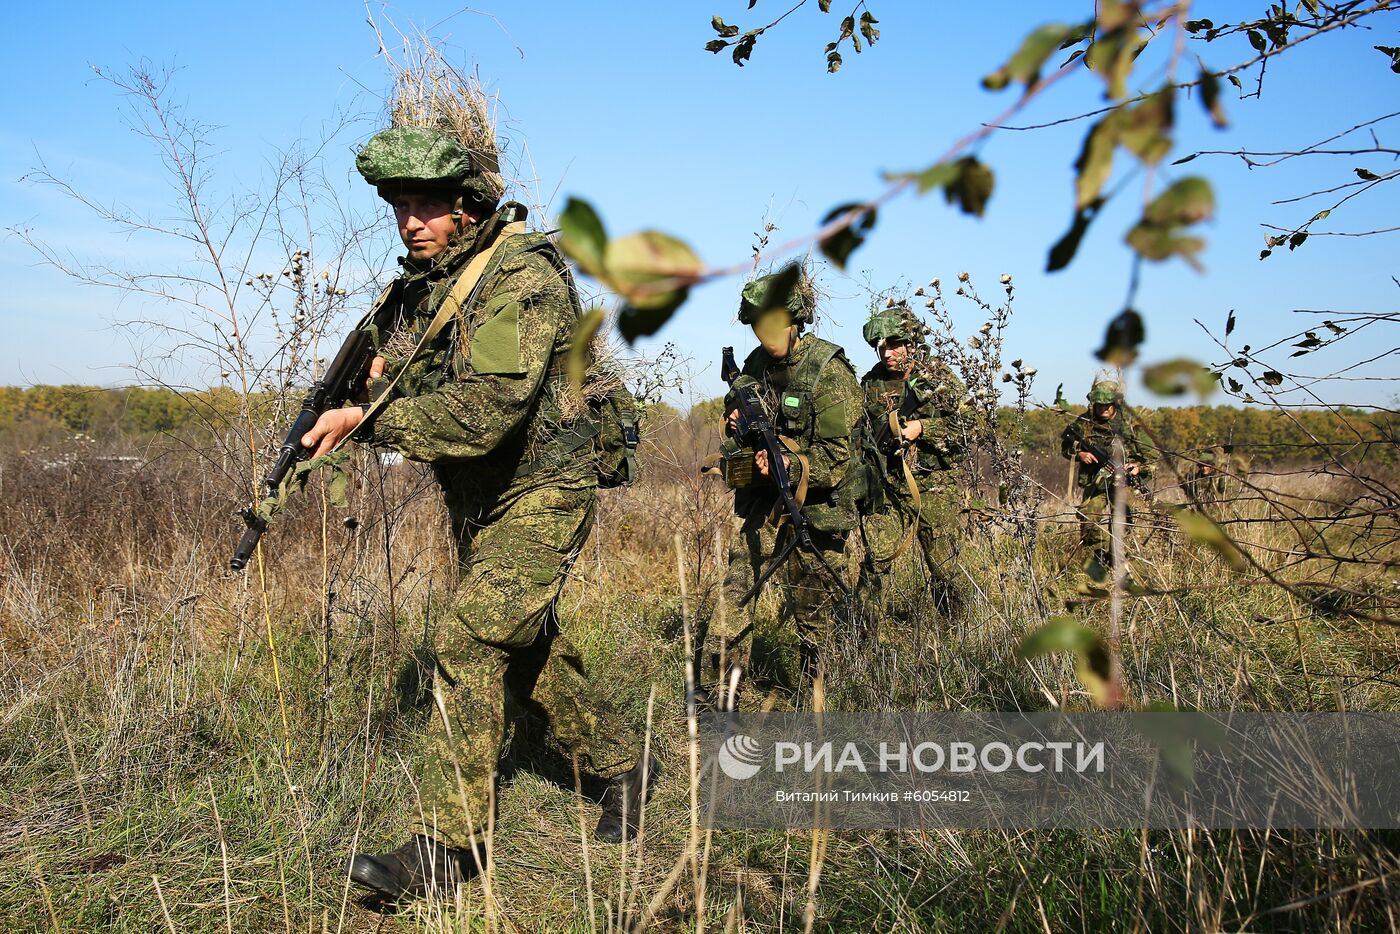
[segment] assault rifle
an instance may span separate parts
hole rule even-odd
[[[280,447],[275,462],[262,481],[265,497],[275,496],[289,472],[299,463],[309,458],[311,451],[302,445],[301,439],[316,423],[322,413],[359,397],[365,389],[372,361],[377,351],[371,336],[372,329],[383,332],[396,310],[392,301],[385,301],[372,311],[350,334],[320,380],[314,384],[303,401],[301,409]],[[249,507],[239,511],[247,526],[230,561],[231,570],[241,571],[247,564],[268,524],[268,520]],[[482,250],[491,246],[510,222],[523,219],[525,208],[513,202],[507,202],[488,219],[481,222],[484,226],[473,250],[463,261],[468,261]]]
[[[873,441],[877,450],[889,457],[897,455],[903,446],[902,437],[895,433],[888,418],[876,419],[872,427]],[[901,427],[917,412],[920,400],[912,384],[905,383],[900,401],[895,413]]]
[[[739,600],[739,606],[743,606],[758,593],[760,589],[797,547],[801,546],[814,556],[842,592],[849,595],[850,590],[816,547],[812,539],[806,518],[792,493],[790,476],[784,462],[787,450],[779,440],[768,419],[754,387],[743,384],[735,385],[740,374],[732,347],[724,347],[722,354],[721,378],[730,386],[738,413],[736,439],[746,448],[767,452],[768,477],[774,483],[792,529],[792,534],[767,566],[758,575],[753,585]]]
[[[1110,466],[1112,459],[1112,453],[1110,449],[1081,437],[1077,442],[1077,451],[1091,453],[1097,461],[1093,464],[1087,464],[1079,463],[1079,469],[1086,472],[1090,478],[1096,477],[1101,470]],[[1143,492],[1147,491],[1146,479],[1140,473],[1136,475],[1128,473],[1126,469],[1126,464],[1135,462],[1125,456],[1125,466],[1124,475],[1129,486],[1136,488]]]
[[[275,462],[261,482],[265,496],[275,496],[284,480],[296,464],[307,459],[312,451],[302,445],[302,437],[313,428],[323,411],[339,407],[363,393],[375,351],[369,330],[358,326],[348,337],[321,379],[312,386],[302,403],[301,409],[279,448]],[[239,511],[247,526],[230,560],[230,569],[240,572],[247,564],[260,538],[268,526],[268,521],[250,506]]]

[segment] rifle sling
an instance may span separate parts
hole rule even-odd
[[[487,267],[501,245],[509,238],[527,232],[524,221],[516,221],[505,225],[491,244],[472,258],[454,284],[412,352],[381,394],[371,402],[360,423],[368,424],[389,401],[395,388],[411,364],[457,315],[477,288]],[[332,448],[332,452],[339,449],[351,436],[347,435]],[[390,293],[387,289],[380,301],[387,298]]]
[[[898,456],[905,482],[913,500],[914,508],[913,518],[891,560],[896,560],[905,552],[912,542],[916,534],[921,517],[922,496],[909,464],[909,446],[903,443],[898,410],[892,410],[887,414],[892,437],[901,445]]]

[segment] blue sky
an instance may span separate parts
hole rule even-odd
[[[1084,18],[1081,3],[939,4],[877,0],[882,41],[832,76],[824,73],[822,45],[834,36],[839,18],[801,8],[760,44],[745,69],[703,51],[710,14],[747,27],[787,7],[767,0],[746,14],[744,1],[579,3],[515,1],[465,11],[454,3],[406,2],[371,6],[381,20],[427,28],[498,93],[513,154],[526,138],[543,200],[556,211],[569,193],[590,199],[614,235],[652,226],[678,234],[714,265],[743,262],[765,217],[778,225],[775,243],[808,232],[833,205],[880,192],[880,171],[923,167],[960,137],[1013,102],[1013,91],[990,95],[977,84],[1040,22]],[[139,60],[176,67],[176,99],[213,130],[213,190],[222,203],[264,183],[277,152],[321,135],[338,112],[360,117],[326,148],[323,167],[343,203],[362,213],[377,210],[373,195],[353,175],[353,147],[375,131],[389,79],[360,2],[76,4],[11,10],[11,35],[22,36],[0,63],[7,94],[0,132],[0,225],[23,227],[86,260],[178,269],[188,258],[164,243],[116,232],[90,219],[53,189],[18,181],[41,160],[99,201],[166,211],[172,195],[150,150],[121,120],[121,100],[89,67],[117,70]],[[997,190],[982,221],[954,213],[937,194],[893,202],[846,274],[826,269],[823,334],[846,345],[859,369],[874,359],[858,338],[868,291],[968,271],[990,296],[1001,273],[1011,273],[1019,289],[1007,353],[1039,368],[1038,396],[1048,400],[1059,382],[1074,399],[1086,389],[1104,324],[1122,307],[1131,268],[1122,237],[1140,205],[1141,175],[1129,178],[1067,272],[1044,275],[1045,253],[1070,220],[1073,163],[1086,123],[995,135],[978,152],[997,172]],[[1394,311],[1400,237],[1314,237],[1298,251],[1258,262],[1265,221],[1290,227],[1331,202],[1271,206],[1268,202],[1353,180],[1353,166],[1393,167],[1376,157],[1299,159],[1274,169],[1249,171],[1237,160],[1218,157],[1163,171],[1171,179],[1203,166],[1216,183],[1219,217],[1206,228],[1205,276],[1178,261],[1145,266],[1136,304],[1149,326],[1144,360],[1219,357],[1193,318],[1219,329],[1231,308],[1239,315],[1236,337],[1262,345],[1299,327],[1292,310]],[[1396,108],[1400,83],[1371,45],[1397,45],[1400,15],[1378,16],[1375,30],[1311,42],[1269,68],[1262,100],[1238,101],[1227,86],[1228,131],[1213,131],[1194,104],[1180,108],[1177,156],[1198,148],[1295,149]],[[129,382],[131,363],[156,349],[133,347],[109,322],[177,314],[139,299],[81,286],[42,266],[18,237],[0,238],[0,320],[9,339],[0,349],[0,384]],[[697,398],[716,394],[719,346],[752,346],[748,330],[732,323],[738,279],[699,287],[675,320],[644,351],[669,341],[695,362]],[[1086,72],[1071,77],[1017,120],[1036,123],[1099,106],[1102,85]],[[1336,214],[1320,229],[1359,230],[1393,226],[1398,199],[1384,187]],[[1337,386],[1330,399],[1385,403],[1394,392],[1386,381]],[[1188,48],[1217,67],[1250,58],[1243,40]],[[219,377],[196,352],[181,352],[174,363],[184,382],[206,385]],[[1262,3],[1198,4],[1196,15],[1237,16]],[[1367,372],[1393,379],[1400,366],[1388,356]],[[953,303],[968,334],[981,321]],[[1394,145],[1395,120],[1380,126],[1381,141]]]

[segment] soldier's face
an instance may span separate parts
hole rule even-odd
[[[1093,417],[1100,421],[1106,421],[1112,419],[1116,413],[1116,404],[1112,403],[1092,403]]]
[[[752,327],[760,344],[769,356],[776,360],[785,359],[788,355],[797,329],[796,324],[781,328],[765,327],[763,321],[755,322]]]
[[[903,372],[908,369],[912,361],[909,342],[898,338],[887,338],[881,345],[880,355],[883,362],[888,369],[897,372]]]
[[[457,229],[457,222],[453,215],[453,205],[444,194],[405,192],[397,196],[392,203],[400,236],[412,259],[422,261],[432,259],[448,247],[450,238]]]

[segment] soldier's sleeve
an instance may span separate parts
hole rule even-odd
[[[456,461],[489,454],[518,427],[530,410],[545,378],[557,340],[572,324],[567,288],[548,259],[536,253],[527,253],[497,270],[470,346],[469,364],[461,378],[448,381],[431,393],[394,400],[385,407],[374,426],[373,442],[399,451],[408,459],[428,463]]]
[[[955,454],[962,449],[962,441],[957,423],[959,409],[967,394],[966,385],[950,370],[946,368],[939,376],[936,384],[929,386],[921,395],[920,404],[915,417],[921,421],[923,428],[918,443],[920,450],[941,454]]]
[[[815,440],[809,449],[802,452],[807,456],[809,469],[807,480],[810,488],[823,489],[835,487],[845,475],[853,456],[853,433],[862,413],[863,397],[852,368],[839,356],[824,367],[812,394],[815,422]]]
[[[1061,448],[1062,456],[1069,459],[1074,457],[1082,437],[1081,418],[1075,418],[1063,431],[1061,437]]]

